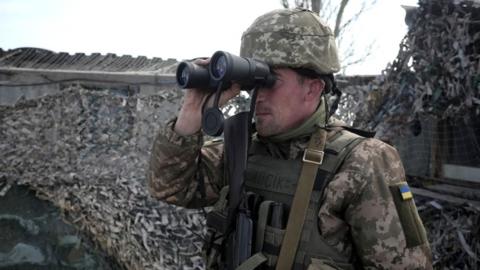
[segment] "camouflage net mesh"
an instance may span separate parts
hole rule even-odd
[[[154,96],[143,97],[127,91],[111,90],[101,91],[89,90],[76,85],[65,88],[61,93],[34,100],[20,101],[15,106],[0,108],[0,151],[2,155],[0,162],[0,191],[13,184],[26,184],[36,191],[40,197],[51,201],[63,211],[66,220],[75,225],[94,240],[105,251],[127,269],[203,269],[201,254],[203,244],[202,238],[205,231],[205,221],[198,211],[174,207],[151,198],[146,188],[145,173],[153,138],[163,122],[177,112],[180,91],[164,91]]]
[[[205,231],[205,220],[199,211],[180,208],[157,201],[149,196],[145,182],[145,172],[153,137],[163,122],[174,114],[178,107],[179,95],[171,90],[154,96],[142,97],[134,93],[114,90],[88,90],[78,86],[71,86],[60,93],[35,100],[21,101],[12,107],[0,108],[0,150],[2,154],[0,161],[0,192],[12,184],[26,184],[36,191],[39,196],[52,202],[63,211],[65,219],[80,229],[112,257],[117,259],[119,264],[128,269],[204,269],[204,263],[201,256]],[[480,211],[475,208],[428,200],[420,200],[417,205],[427,229],[436,265],[454,269],[462,264],[473,270],[478,264],[467,251],[478,257],[478,226]]]
[[[401,43],[397,57],[380,75],[374,78],[360,77],[338,78],[340,87],[344,93],[338,111],[338,116],[347,123],[362,129],[375,130],[378,138],[393,144],[399,149],[408,172],[415,175],[433,175],[437,176],[441,174],[441,163],[480,167],[480,3],[475,1],[426,0],[420,1],[409,27],[409,31]]]
[[[433,262],[434,269],[480,269],[480,230],[478,226],[480,223],[480,209],[467,204],[463,205],[454,204],[432,200],[427,200],[420,197],[416,197],[418,210],[428,234],[429,243],[432,250]]]
[[[380,137],[388,140],[400,134],[404,134],[407,126],[418,117],[429,115],[441,119],[449,119],[453,121],[470,121],[480,115],[480,3],[476,1],[423,0],[418,3],[415,19],[406,37],[401,42],[397,58],[384,70],[382,75],[370,83],[368,87],[363,89],[365,95],[356,100],[361,106],[354,107],[354,112],[357,116],[354,121],[355,126],[368,129],[376,129]]]

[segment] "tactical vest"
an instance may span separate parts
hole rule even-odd
[[[247,192],[252,192],[260,196],[262,201],[255,216],[256,230],[253,246],[254,250],[253,254],[260,252],[267,257],[268,261],[263,265],[261,269],[274,269],[280,249],[285,230],[286,220],[295,192],[302,165],[301,158],[294,160],[273,159],[267,152],[264,146],[257,142],[253,142],[247,168],[245,180],[245,188]],[[319,261],[336,269],[355,269],[349,259],[325,242],[319,231],[317,214],[322,203],[321,198],[326,185],[331,180],[338,169],[352,149],[361,142],[364,138],[348,131],[342,130],[328,140],[324,152],[324,158],[316,177],[313,191],[302,232],[300,241],[295,258],[294,269],[306,269],[313,259]]]

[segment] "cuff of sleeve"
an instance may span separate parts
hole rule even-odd
[[[168,121],[165,126],[164,128],[164,132],[163,133],[166,139],[171,143],[175,145],[181,146],[190,145],[201,145],[203,138],[201,131],[199,131],[191,135],[185,136],[181,135],[174,131],[174,127],[177,119],[175,118],[173,119]]]

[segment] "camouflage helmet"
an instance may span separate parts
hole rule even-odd
[[[321,20],[318,15],[308,10],[296,8],[297,9],[283,9],[275,10],[258,17],[248,29],[243,33],[240,52],[241,57],[249,57],[264,61],[269,64],[275,67],[308,68],[313,70],[320,74],[331,74],[339,71],[340,67],[335,39],[331,30],[326,23]]]

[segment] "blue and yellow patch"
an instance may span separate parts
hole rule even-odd
[[[413,199],[413,196],[409,187],[407,183],[404,184],[402,184],[399,186],[399,190],[401,194],[403,200]]]

